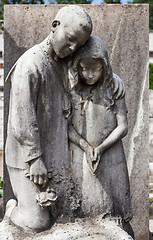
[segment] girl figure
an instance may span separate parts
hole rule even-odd
[[[125,156],[121,139],[126,135],[128,130],[127,119],[127,112],[124,95],[118,100],[114,93],[114,86],[113,82],[114,78],[119,78],[112,71],[108,57],[107,51],[101,39],[96,36],[92,36],[82,48],[76,53],[69,71],[69,79],[71,86],[72,115],[69,121],[69,141],[70,155],[73,179],[77,187],[77,196],[80,202],[81,213],[85,216],[94,216],[101,215],[104,217],[108,216],[121,217],[124,222],[128,222],[132,217],[129,180],[127,166]]]

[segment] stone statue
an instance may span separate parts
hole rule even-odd
[[[71,5],[63,8],[58,12],[52,24],[51,34],[43,41],[25,52],[18,60],[11,70],[6,80],[11,83],[10,100],[6,147],[6,162],[15,199],[8,200],[4,219],[9,219],[17,226],[25,230],[39,232],[45,230],[53,225],[55,221],[62,221],[66,214],[70,216],[63,221],[71,221],[75,211],[75,217],[81,216],[77,208],[81,209],[85,217],[102,214],[112,214],[122,216],[125,221],[129,221],[131,214],[128,178],[123,148],[120,139],[127,133],[126,110],[124,100],[124,86],[122,80],[112,72],[106,52],[102,42],[95,37],[90,37],[92,29],[91,19],[84,9],[78,6]],[[71,141],[70,148],[74,153],[72,166],[68,155],[67,126],[69,121],[69,137]],[[96,68],[96,77],[87,77],[86,66],[92,71],[92,63]],[[88,50],[92,51],[90,43],[95,43],[94,55],[89,55]],[[68,88],[69,82],[66,74],[69,68],[70,80],[72,88]],[[113,176],[119,186],[118,192],[112,182]],[[119,205],[127,192],[126,198],[120,206]],[[80,197],[82,204],[81,208],[77,198]],[[71,105],[72,100],[73,111],[70,117]],[[75,180],[78,184],[78,188],[74,188]],[[82,52],[85,59],[80,61]],[[91,186],[92,193],[87,190]],[[87,184],[88,176],[91,183]],[[97,53],[97,43],[100,47]],[[118,174],[115,179],[114,171]],[[89,195],[95,195],[95,189],[97,190],[95,197]],[[84,44],[84,48],[78,50]],[[78,51],[75,56],[71,55]],[[84,123],[88,124],[85,129]],[[111,185],[107,186],[108,180]],[[95,55],[95,62],[92,60]],[[89,42],[85,43],[90,38]]]
[[[69,70],[69,76],[71,88],[72,106],[72,115],[69,123],[70,157],[71,164],[74,180],[77,189],[78,199],[80,199],[80,214],[83,216],[95,216],[102,214],[104,218],[111,216],[116,216],[121,217],[123,222],[127,223],[132,219],[132,215],[130,194],[129,181],[126,160],[121,139],[127,134],[128,129],[127,116],[127,112],[124,94],[117,99],[114,90],[114,78],[119,78],[114,72],[113,74],[106,49],[102,40],[96,36],[92,36],[83,47],[81,47],[74,57]]]

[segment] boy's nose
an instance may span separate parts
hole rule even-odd
[[[75,43],[73,45],[72,43],[69,47],[69,49],[71,49],[72,51],[76,51],[75,50],[77,46],[77,44]]]

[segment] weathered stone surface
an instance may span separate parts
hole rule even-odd
[[[3,198],[1,196],[0,201],[0,223],[2,221],[3,215]]]
[[[152,233],[153,231],[153,201],[152,203],[153,195],[153,91],[151,90],[149,90],[149,108],[150,106],[149,115],[149,198],[150,202],[149,215],[150,220],[149,223],[149,228]]]
[[[149,157],[150,167],[153,163],[153,90],[150,90],[149,93]]]
[[[132,201],[134,215],[132,223],[136,240],[147,240],[149,237],[148,231],[149,227],[148,202],[148,171],[149,173],[148,163],[148,81],[147,62],[148,64],[148,37],[149,33],[148,26],[148,5],[142,5],[84,5],[84,7],[92,18],[93,24],[93,34],[97,35],[102,38],[107,47],[113,71],[124,80],[127,92],[126,99],[128,109],[129,129],[128,135],[125,139],[124,143],[130,176]],[[5,6],[5,76],[18,58],[27,49],[35,44],[40,42],[49,34],[52,20],[55,15],[61,6]],[[5,123],[7,122],[8,108],[9,88],[7,83],[5,87],[6,92],[5,99]],[[11,197],[8,180],[6,180],[7,189],[5,195],[5,201]]]
[[[122,230],[122,226],[118,224],[116,220],[115,219],[110,221],[109,219],[101,221],[99,217],[95,219],[82,219],[84,220],[79,219],[75,223],[59,224],[55,224],[52,228],[51,230],[48,230],[42,233],[31,233],[24,231],[22,231],[13,226],[8,222],[3,221],[5,222],[0,223],[0,240],[7,240],[5,239],[13,240],[17,239],[20,240],[24,239],[25,240],[33,240],[31,239],[40,240],[75,240],[79,239],[84,240],[132,240],[132,239],[126,232]]]
[[[3,40],[3,33],[1,29],[0,32],[0,176],[3,176],[3,137],[4,139],[3,134],[3,107],[4,97],[3,88],[4,84],[3,80],[4,67],[3,50],[4,49],[3,42],[4,38]]]

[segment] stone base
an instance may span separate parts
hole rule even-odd
[[[34,240],[32,239],[39,240],[77,240],[77,239],[84,240],[132,240],[132,239],[118,224],[116,219],[112,220],[100,220],[100,218],[92,219],[87,218],[89,219],[77,219],[75,223],[69,223],[63,224],[59,223],[54,225],[50,230],[45,231],[41,233],[33,233],[24,231],[12,225],[10,222],[4,221],[0,223],[0,240],[7,240],[5,239],[13,240],[17,240],[15,239],[22,240]]]

